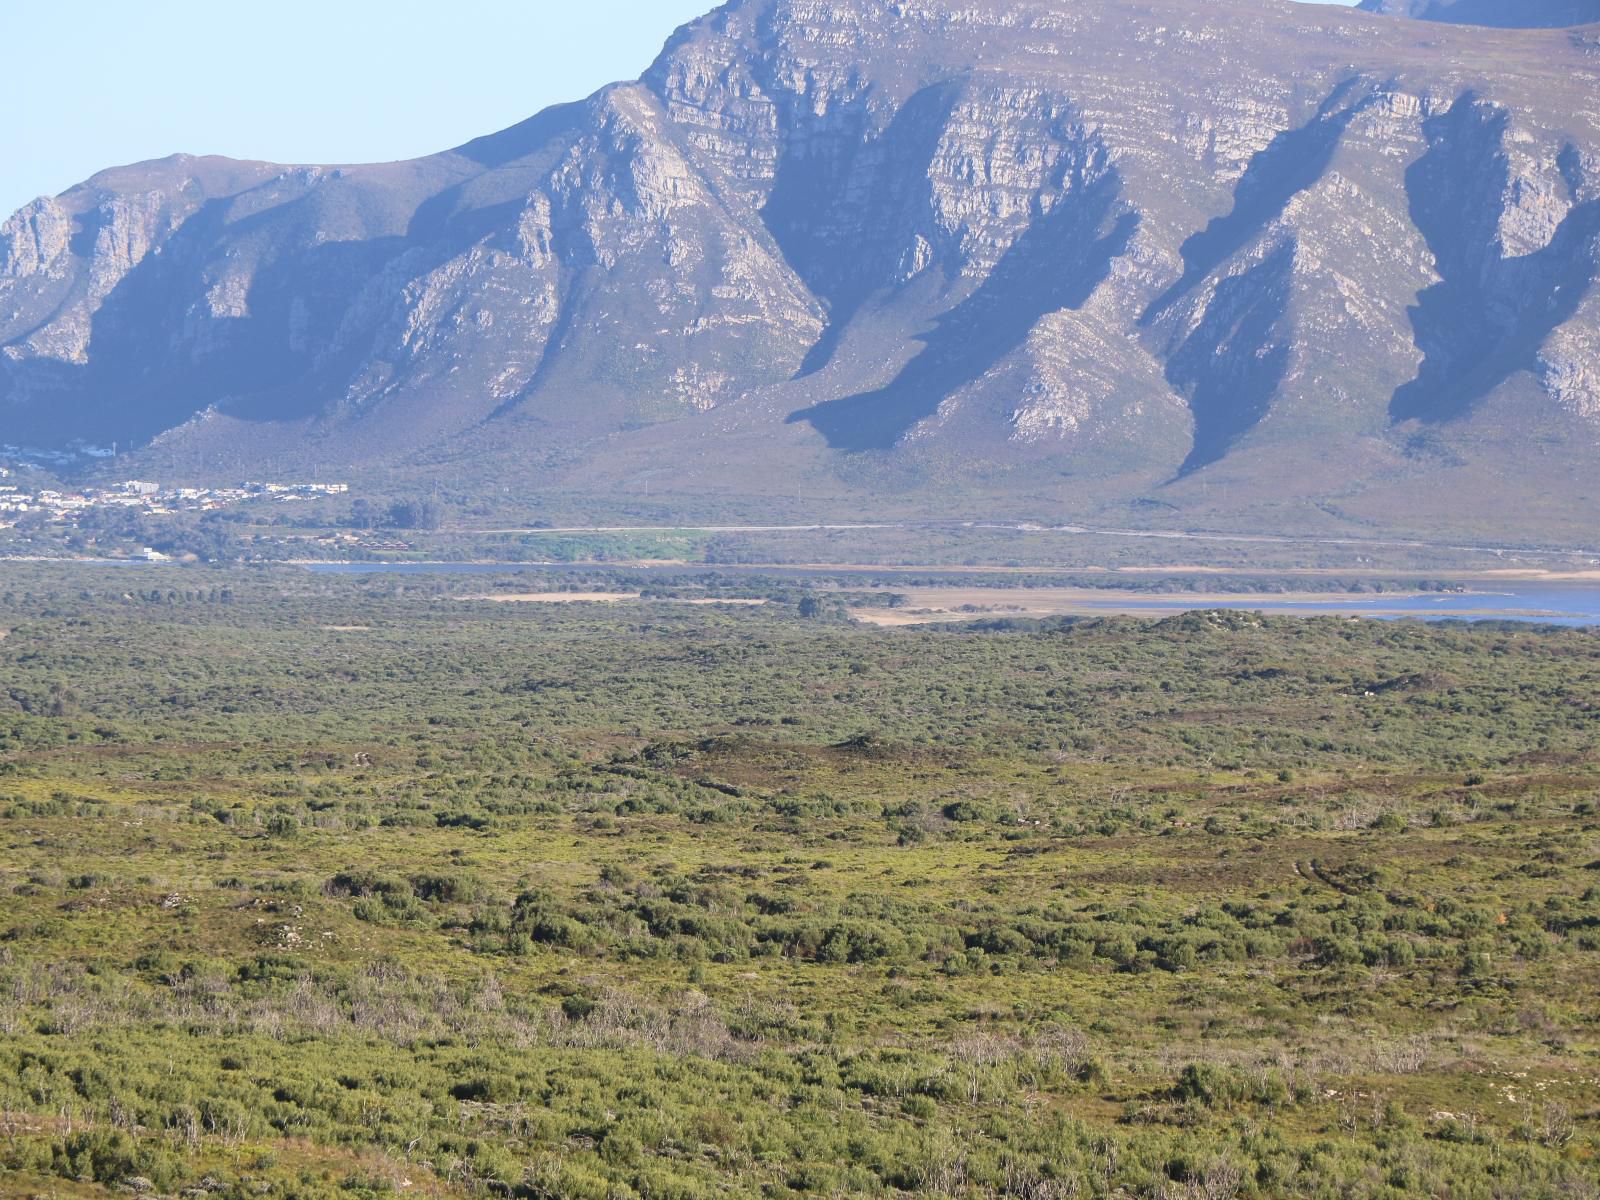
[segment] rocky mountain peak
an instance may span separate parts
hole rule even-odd
[[[1340,522],[1384,521],[1402,497],[1455,493],[1514,512],[1522,463],[1582,475],[1600,436],[1600,137],[1595,56],[1564,29],[1518,34],[1259,0],[736,0],[679,31],[641,78],[415,163],[324,169],[184,158],[120,169],[17,213],[0,231],[0,398],[10,443],[159,442],[164,460],[224,472],[316,461],[393,472],[451,469],[534,488],[678,489],[746,497],[820,486],[855,504],[881,504],[889,486],[924,508],[983,503],[1160,512],[1231,494],[1228,520],[1297,505]]]

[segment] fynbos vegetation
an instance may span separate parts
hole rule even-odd
[[[758,607],[468,604],[436,581],[16,568],[0,601],[0,1099],[0,1191],[8,1195],[630,1197],[904,1195],[967,1197],[1595,1197],[1600,959],[1600,641],[1591,631],[1262,618],[1242,613],[931,631],[869,629],[801,614],[793,597]]]

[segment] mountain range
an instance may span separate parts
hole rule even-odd
[[[1152,524],[1593,543],[1600,501],[1600,26],[1597,0],[1367,0],[1363,11],[1262,0],[734,0],[677,32],[642,77],[429,158],[383,165],[304,167],[182,156],[115,169],[24,208],[0,226],[0,443],[35,448],[118,446],[117,472],[229,479],[297,474],[432,481],[515,496],[580,495],[674,512],[1090,516]]]

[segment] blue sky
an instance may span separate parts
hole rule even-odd
[[[634,77],[648,64],[672,29],[713,6],[711,0],[275,0],[80,0],[73,4],[8,4],[5,20],[6,68],[0,75],[0,107],[12,118],[0,126],[0,220],[37,195],[58,193],[103,167],[185,151],[294,163],[381,161],[430,153],[519,121],[549,104],[578,98],[611,80]]]

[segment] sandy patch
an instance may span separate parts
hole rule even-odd
[[[1579,570],[1561,571],[1538,569],[1506,568],[1464,573],[1463,577],[1489,579],[1546,582],[1600,582],[1600,570]]]
[[[541,592],[537,593],[510,593],[462,597],[463,600],[502,603],[617,603],[647,600],[641,593],[603,592]],[[650,602],[699,606],[727,605],[749,607],[765,606],[769,603],[767,599],[706,597],[702,598],[664,598],[650,598]]]
[[[485,601],[497,603],[526,603],[549,604],[576,603],[613,603],[641,599],[640,593],[602,592],[531,592],[527,593],[504,593],[461,597],[468,601]]]
[[[324,631],[333,632],[363,632],[371,630],[371,626],[365,625],[325,625],[321,627]]]
[[[1080,588],[955,588],[886,589],[906,598],[903,607],[856,609],[852,614],[861,623],[892,627],[938,622],[967,621],[1009,616],[1028,618],[1119,614],[1160,617],[1216,606],[1247,607],[1256,599],[1276,613],[1288,615],[1317,611],[1326,613],[1344,604],[1360,615],[1393,615],[1403,610],[1375,607],[1372,594],[1297,592],[1264,593],[1258,596],[1236,593],[1157,593],[1128,590]],[[1409,593],[1390,593],[1389,599],[1409,598]],[[1296,609],[1296,604],[1317,607]]]

